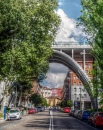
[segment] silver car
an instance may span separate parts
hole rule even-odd
[[[21,119],[22,117],[22,112],[18,109],[11,109],[7,115],[7,120],[17,119]]]

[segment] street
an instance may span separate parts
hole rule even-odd
[[[103,128],[95,128],[89,125],[88,125],[86,121],[81,121],[68,115],[68,113],[64,113],[57,111],[50,112],[50,116],[49,113],[49,111],[43,111],[45,112],[41,112],[34,114],[24,116],[21,120],[19,120],[5,121],[4,123],[0,123],[0,130],[102,130]]]

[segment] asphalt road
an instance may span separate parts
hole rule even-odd
[[[83,121],[81,121],[72,117],[67,114],[69,113],[64,113],[57,111],[53,111],[53,112],[51,111],[49,115],[49,111],[43,111],[45,112],[41,112],[34,114],[24,116],[21,120],[19,120],[5,121],[4,123],[0,123],[0,130],[103,130],[103,128],[95,128],[87,124],[87,122]]]

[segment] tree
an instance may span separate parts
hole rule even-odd
[[[42,102],[42,98],[37,94],[32,94],[30,98],[30,101],[32,101],[32,103],[36,106],[40,105]]]
[[[103,43],[102,45],[103,39],[103,29],[102,31],[103,25],[103,1],[101,0],[80,0],[83,2],[81,2],[83,7],[82,12],[81,10],[82,14],[80,18],[79,17],[80,23],[80,24],[84,26],[84,31],[86,32],[87,36],[87,38],[90,44],[93,48],[91,54],[92,52],[93,57],[94,57],[98,64],[97,67],[99,66],[99,69],[98,70],[94,70],[94,74],[98,73],[99,78],[94,79],[93,84],[93,88],[97,90],[98,92],[98,86],[102,88],[103,90],[103,58],[102,60],[103,52]],[[100,83],[97,87],[97,81],[95,80],[100,80],[99,83]],[[93,93],[93,94],[95,98],[95,93]]]
[[[57,105],[61,107],[66,107],[67,103],[67,101],[62,101]]]
[[[87,34],[87,37],[89,42],[92,46],[93,47],[92,52],[93,55],[98,62],[100,68],[103,70],[103,62],[102,58],[103,52],[103,45],[102,43],[103,39],[102,35],[103,37],[103,29],[102,31],[103,23],[103,7],[102,9],[103,5],[103,1],[101,0],[95,1],[97,0],[82,0],[82,4],[83,8],[81,12],[82,12],[82,14],[80,18],[79,17],[80,23],[81,24],[84,26],[84,30]],[[89,38],[88,36],[89,34]]]
[[[42,98],[42,102],[41,105],[43,106],[47,106],[47,100],[44,98]]]
[[[67,105],[68,107],[72,107],[73,106],[73,102],[71,100],[67,100]]]
[[[58,27],[60,22],[59,18],[55,12],[54,10],[56,9],[57,5],[57,0],[50,1],[50,0],[20,0],[0,0],[0,63],[1,61],[0,68],[0,79],[3,80],[7,78],[10,80],[14,80],[14,79],[22,81],[27,81],[33,79],[37,79],[38,75],[43,74],[44,74],[44,76],[48,69],[48,59],[52,54],[52,52],[51,45],[55,38]]]

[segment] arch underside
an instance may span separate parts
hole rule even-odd
[[[52,51],[54,51],[53,55],[49,58],[49,62],[51,63],[54,62],[52,63],[56,62],[54,63],[60,63],[66,66],[72,70],[72,71],[76,73],[76,74],[80,79],[81,81],[84,85],[90,97],[92,97],[92,91],[89,89],[92,87],[90,78],[88,76],[84,71],[80,65],[72,58],[68,55],[60,51],[54,50]],[[89,87],[86,87],[87,84]]]

